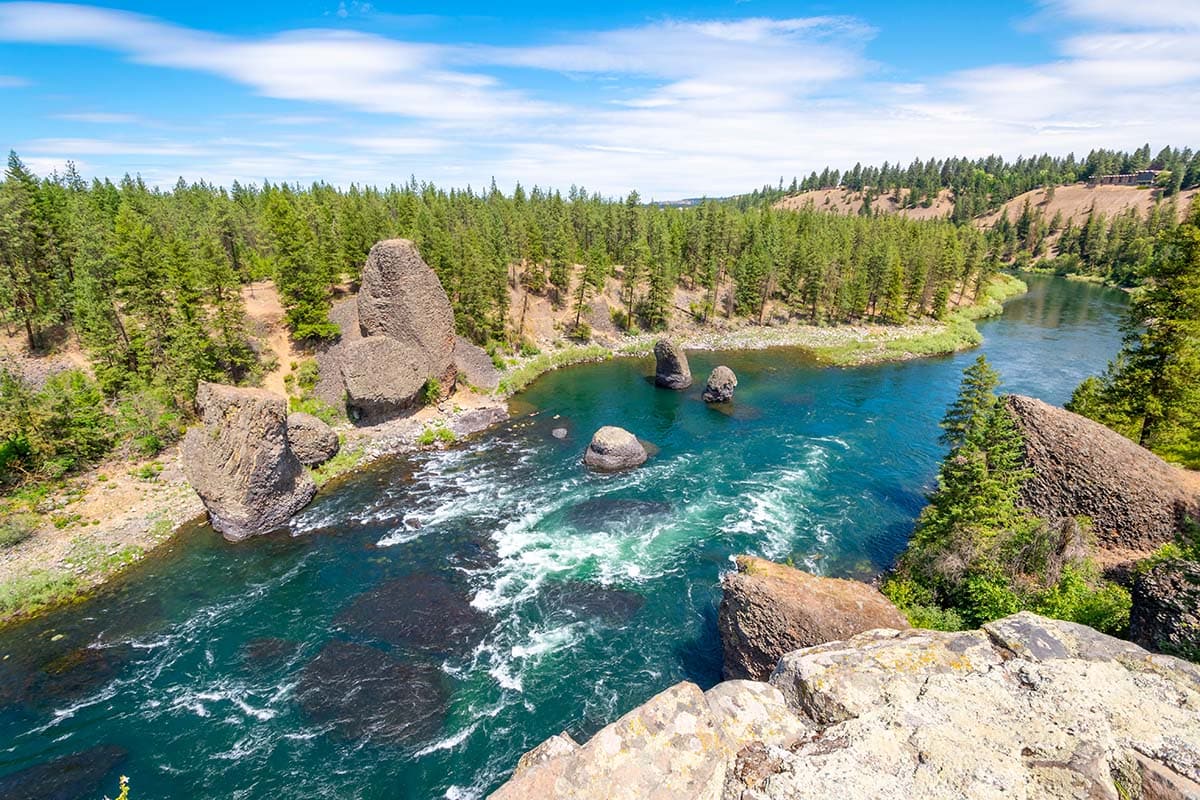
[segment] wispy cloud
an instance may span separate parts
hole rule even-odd
[[[101,112],[56,113],[55,119],[99,125],[123,125],[140,123],[143,119],[137,115],[120,113]]]
[[[22,88],[31,84],[28,80],[17,76],[0,74],[0,89],[15,88]]]
[[[1185,144],[1200,140],[1200,6],[1193,0],[1037,0],[1040,31],[1056,33],[1054,57],[1036,64],[996,64],[934,76],[921,82],[896,83],[893,70],[868,56],[876,32],[867,22],[845,17],[709,20],[659,19],[616,29],[546,35],[528,46],[485,46],[466,41],[436,44],[344,30],[293,30],[260,37],[237,37],[187,28],[145,16],[87,6],[31,3],[0,4],[0,40],[100,47],[138,64],[217,75],[260,95],[294,103],[276,111],[242,116],[247,126],[235,139],[214,137],[212,124],[172,132],[172,138],[42,138],[21,145],[38,158],[88,156],[96,165],[137,163],[169,182],[179,173],[212,180],[251,179],[385,182],[412,174],[442,182],[483,184],[493,175],[504,184],[581,185],[615,194],[635,188],[655,197],[735,192],[830,164],[905,160],[933,155],[1052,152],[1155,142]],[[105,114],[80,115],[73,121],[100,123]]]

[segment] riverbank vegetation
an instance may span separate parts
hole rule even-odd
[[[1090,556],[1088,524],[1084,519],[1051,524],[1032,515],[1018,504],[1020,487],[1030,475],[1023,464],[1023,444],[1020,432],[995,392],[1000,378],[982,355],[965,372],[959,394],[942,421],[942,443],[951,448],[939,471],[937,486],[893,575],[883,584],[883,590],[917,626],[951,630],[966,629],[1023,610],[1086,624],[1107,633],[1121,634],[1127,626],[1131,599],[1126,589],[1102,579]]]

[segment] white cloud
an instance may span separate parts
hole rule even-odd
[[[215,35],[120,11],[53,4],[0,4],[0,40],[95,46],[118,52],[133,62],[218,75],[265,96],[306,103],[301,108],[238,117],[237,138],[213,136],[212,121],[168,139],[40,139],[22,146],[40,158],[89,156],[95,165],[144,166],[146,178],[172,182],[177,174],[219,181],[256,179],[385,183],[415,174],[426,180],[484,185],[493,174],[501,184],[582,185],[614,195],[636,188],[652,197],[731,193],[822,167],[955,155],[1020,154],[1200,142],[1200,4],[1194,0],[1150,0],[1137,4],[1104,0],[1041,0],[1042,13],[1060,21],[1055,57],[1035,65],[996,64],[927,78],[920,83],[897,83],[867,55],[874,30],[862,22],[837,16],[798,19],[656,20],[643,25],[552,37],[528,46],[437,45],[340,30],[301,30],[254,38]],[[571,78],[568,92],[547,93],[547,76]]]
[[[22,88],[29,85],[29,81],[21,77],[9,75],[0,75],[0,89],[13,88]]]
[[[143,121],[139,116],[131,114],[104,112],[73,112],[54,115],[56,119],[100,125],[110,125],[133,124]]]

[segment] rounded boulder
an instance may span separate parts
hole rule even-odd
[[[339,451],[339,440],[337,435],[329,425],[313,415],[302,412],[293,412],[287,416],[287,427],[289,444],[296,457],[306,466],[316,466],[330,460]]]
[[[583,461],[588,466],[601,471],[618,471],[638,466],[647,460],[648,454],[641,442],[629,431],[613,426],[606,426],[599,429],[594,435],[584,455]]]
[[[692,385],[693,380],[686,355],[682,347],[666,339],[660,339],[655,343],[654,352],[656,363],[655,384],[660,387],[676,390],[686,389]]]
[[[733,398],[734,390],[738,383],[736,376],[732,370],[726,366],[720,365],[713,370],[708,379],[702,396],[705,402],[714,403],[728,402]]]

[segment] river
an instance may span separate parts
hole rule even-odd
[[[189,531],[90,601],[0,633],[0,794],[37,784],[33,797],[116,797],[118,773],[130,776],[133,798],[474,798],[498,786],[524,751],[564,728],[582,738],[667,686],[687,678],[707,687],[719,680],[718,581],[734,553],[755,553],[828,575],[869,577],[888,567],[904,546],[941,459],[937,423],[974,353],[849,369],[821,368],[795,349],[689,355],[698,386],[687,392],[658,391],[647,380],[653,361],[625,359],[564,369],[542,377],[518,398],[512,421],[451,450],[380,462],[323,495],[294,521],[292,532],[229,546],[205,525]],[[1101,370],[1118,349],[1122,293],[1089,284],[1032,275],[1029,294],[1009,302],[1002,317],[982,323],[983,351],[1003,376],[1003,388],[1062,404],[1081,378]],[[591,433],[604,423],[624,426],[659,449],[644,467],[620,476],[590,475],[578,461]],[[735,369],[740,383],[731,410],[708,408],[698,397],[708,371],[721,362]]]

